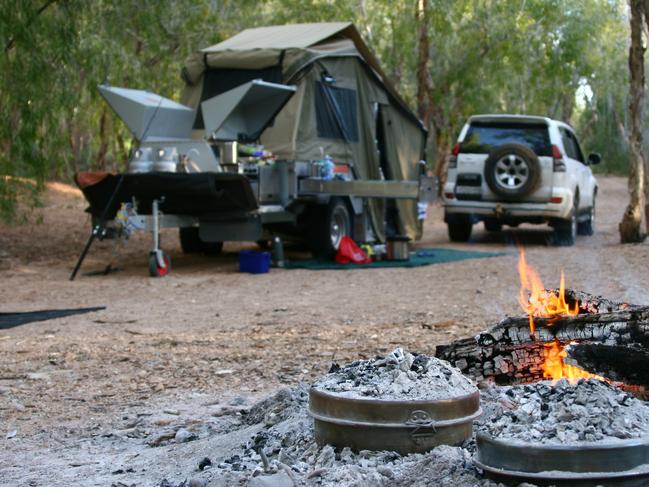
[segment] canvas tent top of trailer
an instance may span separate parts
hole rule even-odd
[[[291,83],[291,79],[305,67],[320,58],[352,56],[360,58],[367,64],[383,86],[398,104],[421,129],[425,133],[424,126],[411,110],[382,69],[378,60],[363,40],[353,23],[349,22],[332,22],[328,23],[309,23],[256,27],[245,30],[219,43],[200,50],[190,55],[186,60],[181,74],[186,86],[183,96],[183,104],[193,107],[198,106],[201,86],[206,71],[220,68],[261,70],[280,66],[284,83]]]

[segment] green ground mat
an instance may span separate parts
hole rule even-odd
[[[285,268],[290,269],[336,270],[366,269],[396,267],[414,267],[471,259],[502,256],[507,254],[507,252],[492,252],[468,251],[438,248],[428,248],[424,249],[418,249],[411,252],[411,256],[409,261],[380,261],[367,264],[339,264],[334,261],[325,261],[314,259],[291,261],[286,262]]]

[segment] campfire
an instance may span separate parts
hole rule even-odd
[[[610,382],[641,397],[649,383],[649,307],[616,302],[600,297],[566,288],[564,275],[561,271],[559,289],[547,289],[536,270],[528,264],[524,250],[520,249],[518,268],[521,284],[517,298],[524,313],[524,317],[508,318],[473,338],[463,339],[437,348],[437,356],[450,362],[464,373],[478,382],[490,382],[500,385],[524,384],[545,380],[557,381],[563,379],[573,382],[583,378],[593,378]]]
[[[524,312],[528,314],[530,333],[530,338],[534,340],[536,331],[535,318],[546,318],[546,326],[552,326],[559,318],[569,316],[577,316],[579,312],[579,301],[575,300],[571,308],[566,299],[565,284],[565,276],[561,270],[560,285],[558,291],[546,289],[540,277],[535,269],[527,263],[524,249],[520,246],[518,268],[521,284],[519,295],[519,302]],[[563,344],[556,337],[552,342],[544,344],[542,368],[543,378],[557,381],[564,378],[572,382],[585,378],[595,378],[606,381],[605,377],[590,373],[574,365],[564,362],[568,355]]]

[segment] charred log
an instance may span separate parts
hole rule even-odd
[[[579,344],[568,347],[567,351],[570,363],[574,363],[587,371],[601,375],[611,380],[628,384],[638,384],[649,385],[649,350],[628,346],[616,346],[597,344]]]
[[[492,381],[500,385],[529,382],[543,379],[543,364],[547,350],[547,345],[557,341],[562,345],[574,344],[569,353],[571,362],[589,372],[629,384],[649,386],[649,350],[649,307],[614,302],[603,298],[572,290],[566,290],[566,299],[573,305],[579,301],[579,315],[555,319],[535,318],[536,332],[531,337],[528,317],[507,318],[492,328],[472,338],[461,339],[450,344],[437,346],[436,356],[450,362],[476,381]],[[648,372],[639,371],[640,366]],[[614,359],[612,355],[621,356]]]

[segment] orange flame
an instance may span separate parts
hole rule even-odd
[[[564,360],[567,356],[566,348],[556,339],[552,342],[544,344],[544,363],[542,364],[543,376],[546,379],[550,379],[554,381],[564,378],[568,379],[572,383],[584,378],[595,378],[604,381],[609,381],[601,376],[587,372],[587,371],[576,366],[566,364]]]
[[[524,249],[520,248],[518,267],[521,283],[519,295],[519,302],[524,311],[529,315],[530,334],[534,337],[535,329],[534,317],[550,318],[550,323],[561,316],[576,316],[579,312],[579,303],[575,302],[574,307],[570,308],[565,298],[565,280],[563,272],[561,272],[560,285],[558,294],[551,291],[547,291],[536,270],[527,264]],[[604,377],[592,374],[576,366],[565,363],[567,355],[565,348],[556,338],[553,342],[543,344],[544,361],[542,365],[543,377],[555,381],[565,378],[572,382],[585,378],[595,378],[606,381]]]
[[[531,335],[533,336],[535,332],[535,328],[534,317],[541,317],[555,319],[561,316],[576,316],[579,312],[579,303],[575,302],[574,308],[570,308],[565,299],[565,280],[563,272],[561,272],[560,287],[558,294],[550,291],[546,291],[542,281],[535,269],[527,264],[524,250],[520,248],[518,267],[521,282],[521,286],[519,294],[519,302],[524,311],[528,314]]]

